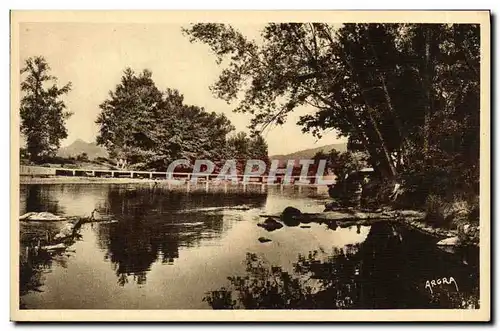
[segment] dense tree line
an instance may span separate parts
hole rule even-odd
[[[152,71],[146,70],[138,74],[129,68],[124,71],[121,81],[100,106],[101,111],[96,122],[100,127],[97,143],[105,146],[110,153],[111,158],[125,160],[129,168],[166,170],[171,162],[178,159],[186,159],[194,163],[194,159],[207,159],[217,163],[222,162],[227,159],[254,158],[267,159],[267,144],[259,134],[249,137],[243,132],[230,136],[235,128],[225,115],[207,111],[201,107],[185,104],[183,96],[179,91],[172,89],[161,91],[152,79]]]
[[[225,115],[206,111],[201,107],[185,104],[183,95],[178,91],[173,89],[159,90],[152,78],[152,71],[146,70],[138,74],[128,68],[124,72],[120,82],[100,106],[101,111],[96,121],[100,128],[97,143],[106,147],[112,160],[121,160],[122,165],[129,168],[159,170],[166,170],[171,161],[178,159],[186,159],[190,161],[197,159],[207,159],[219,164],[228,159],[259,159],[268,162],[267,143],[259,133],[248,136],[245,132],[234,133],[234,127]],[[60,145],[60,141],[68,136],[65,121],[72,115],[61,98],[71,90],[71,83],[58,87],[56,78],[50,74],[50,67],[44,57],[38,56],[26,60],[21,72],[25,77],[21,84],[22,97],[20,110],[21,120],[21,132],[26,140],[26,147],[21,150],[22,156],[35,163],[40,163],[49,158],[54,156]]]
[[[205,42],[225,67],[212,88],[217,97],[233,102],[242,94],[235,111],[253,114],[252,127],[261,131],[271,124],[282,124],[289,113],[299,106],[310,105],[316,109],[315,114],[303,116],[298,123],[307,132],[320,136],[326,131],[334,129],[342,136],[348,136],[350,149],[365,151],[369,156],[369,162],[381,177],[391,181],[403,181],[408,190],[446,194],[460,190],[477,192],[479,175],[479,71],[480,51],[479,26],[470,24],[345,24],[340,27],[321,23],[279,24],[269,23],[262,32],[262,44],[248,39],[230,25],[218,24],[195,24],[183,30],[192,42]]]

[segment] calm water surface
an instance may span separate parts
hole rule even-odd
[[[287,227],[271,232],[256,226],[262,214],[279,214],[286,206],[294,206],[304,212],[322,212],[327,195],[314,189],[269,189],[263,192],[259,189],[226,193],[216,190],[207,193],[202,190],[187,191],[148,186],[67,184],[63,185],[21,185],[20,214],[30,211],[48,211],[60,215],[88,217],[96,207],[101,215],[108,215],[117,222],[84,224],[80,232],[81,237],[65,252],[30,264],[30,270],[21,270],[21,307],[31,309],[171,309],[252,308],[478,308],[478,279],[477,252],[462,252],[452,254],[438,250],[429,239],[400,226],[385,224],[369,227],[329,228],[324,224],[311,223],[300,227]],[[453,277],[457,285],[434,286],[432,294],[425,281]],[[37,227],[55,228],[56,224],[25,224],[21,223],[21,240]],[[269,238],[270,242],[260,243],[258,237]]]

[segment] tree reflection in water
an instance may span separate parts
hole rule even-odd
[[[59,214],[62,208],[57,201],[51,198],[51,192],[44,188],[43,185],[20,185],[20,214],[32,211],[39,212],[50,212],[55,214]]]
[[[50,254],[48,251],[32,249],[27,250],[23,246],[19,259],[19,294],[20,298],[19,307],[21,309],[27,309],[25,302],[24,304],[23,296],[31,292],[43,292],[44,280],[44,276],[52,267],[54,263],[63,267],[66,267],[66,259],[67,253],[56,253]]]
[[[107,201],[109,212],[120,222],[112,224],[100,224],[95,226],[101,248],[106,250],[106,258],[113,264],[119,285],[123,286],[131,281],[139,285],[144,284],[147,280],[147,274],[153,264],[158,261],[163,264],[172,264],[179,256],[179,248],[199,245],[201,240],[212,239],[220,236],[224,229],[224,217],[222,212],[209,213],[204,212],[202,208],[213,207],[227,207],[243,205],[248,205],[254,208],[263,206],[266,200],[266,195],[253,193],[243,194],[226,194],[219,192],[208,193],[204,192],[192,192],[188,194],[176,191],[143,189],[138,189],[131,191],[124,189],[113,189],[108,192]]]
[[[21,296],[32,291],[41,291],[40,288],[43,285],[42,278],[43,271],[49,269],[52,263],[51,256],[47,252],[41,251],[40,254],[35,255],[30,252],[28,257],[24,254],[20,255],[19,266],[20,276],[19,280],[20,284],[19,290]]]
[[[271,265],[255,254],[248,253],[246,259],[246,275],[229,277],[230,287],[208,292],[204,299],[213,309],[407,309],[430,308],[479,308],[478,266],[475,252],[464,265],[460,255],[452,255],[439,251],[426,238],[403,227],[385,222],[373,224],[364,243],[334,249],[331,255],[325,257],[318,251],[311,252],[306,256],[300,256],[294,264],[293,272],[284,271],[281,267]],[[453,285],[443,285],[434,289],[432,294],[425,287],[426,281],[436,278],[453,276],[460,285],[460,292]],[[410,235],[412,240],[406,240]]]

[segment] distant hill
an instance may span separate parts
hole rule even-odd
[[[303,150],[288,154],[282,155],[276,155],[270,156],[270,160],[282,160],[280,161],[295,159],[293,160],[304,159],[312,159],[316,153],[322,151],[326,153],[334,149],[339,152],[343,152],[347,151],[347,143],[340,143],[336,144],[332,144],[319,147],[310,149]]]
[[[101,157],[108,158],[108,153],[104,148],[99,146],[95,143],[89,143],[77,138],[72,144],[65,147],[61,147],[57,152],[57,156],[64,157],[75,157],[83,153],[87,153],[88,158],[91,160]],[[298,160],[299,159],[312,159],[316,153],[320,151],[327,152],[334,149],[340,152],[344,152],[347,151],[347,143],[339,143],[337,144],[332,144],[305,150],[301,150],[293,153],[281,155],[276,155],[270,156],[270,160],[280,160],[284,161],[292,159]]]
[[[62,157],[75,157],[83,153],[86,153],[89,159],[92,160],[96,159],[97,157],[101,157],[108,158],[108,152],[104,148],[99,146],[95,143],[89,143],[84,141],[80,139],[78,139],[68,146],[60,148],[57,153],[57,156]]]

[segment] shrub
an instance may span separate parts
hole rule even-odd
[[[435,226],[443,226],[448,225],[444,213],[443,207],[445,203],[441,197],[437,195],[430,194],[425,201],[426,221],[431,224]]]
[[[453,229],[462,229],[465,225],[476,226],[479,222],[479,197],[467,198],[461,195],[457,195],[449,199],[446,199],[438,195],[431,194],[426,198],[425,209],[427,215],[426,219],[429,224],[440,227],[447,227]]]

